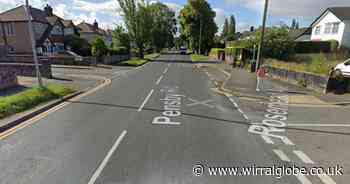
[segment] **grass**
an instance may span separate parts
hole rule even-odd
[[[209,61],[209,56],[200,55],[196,54],[191,54],[191,58],[193,62],[205,61]]]
[[[41,103],[45,102],[62,97],[74,92],[75,90],[71,88],[60,85],[54,84],[50,84],[42,88],[38,87],[34,87],[14,95],[4,97],[0,97],[0,119],[1,119],[10,115],[24,111],[32,108],[40,104]]]
[[[126,66],[131,66],[135,67],[143,65],[148,62],[148,60],[136,58],[131,58],[130,60],[124,61],[119,64]]]
[[[153,54],[148,54],[143,57],[147,60],[152,60],[160,56],[160,53],[151,53]]]
[[[327,76],[333,67],[335,67],[337,64],[343,62],[340,60],[335,60],[329,61],[325,58],[321,56],[315,56],[317,57],[312,57],[310,60],[306,61],[293,62],[291,61],[282,61],[274,59],[268,59],[266,60],[266,64],[273,67],[282,69],[286,69],[290,71],[300,72],[314,74],[323,76]]]

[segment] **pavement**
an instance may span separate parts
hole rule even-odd
[[[35,183],[58,183],[90,184],[139,183],[145,184],[184,183],[226,183],[263,184],[282,183],[286,184],[311,183],[349,183],[349,161],[347,154],[349,147],[345,146],[339,147],[339,143],[343,145],[347,143],[349,138],[347,131],[334,133],[341,130],[305,130],[300,127],[292,129],[280,126],[277,132],[280,136],[262,135],[260,130],[275,130],[271,127],[259,126],[266,113],[266,101],[245,100],[231,95],[222,95],[215,90],[218,86],[211,78],[215,79],[217,75],[210,73],[209,68],[187,63],[189,56],[169,55],[161,55],[161,62],[152,62],[140,67],[125,71],[115,67],[116,73],[108,72],[100,74],[111,79],[111,83],[72,100],[29,121],[19,127],[15,127],[9,131],[0,133],[0,184]],[[330,167],[337,163],[341,164],[345,171],[345,176],[309,176],[280,174],[256,173],[244,174],[243,168],[292,168],[294,164],[309,168],[315,166]],[[322,117],[311,113],[321,113],[315,109],[299,119],[301,108],[289,108],[287,120],[300,121],[304,119]],[[70,71],[58,69],[63,78],[72,75]],[[226,173],[227,168],[238,168],[238,175]],[[78,70],[81,75],[92,75],[95,71]],[[282,121],[285,116],[268,116]],[[285,97],[277,93],[276,98],[285,101]],[[213,176],[213,168],[222,171]],[[285,111],[283,104],[277,104]],[[348,113],[344,108],[343,117]],[[273,112],[285,114],[275,109]],[[283,136],[290,139],[279,139]],[[242,80],[243,76],[235,80]],[[327,115],[328,120],[333,118]],[[267,95],[268,99],[273,95]],[[294,154],[293,158],[288,154]]]

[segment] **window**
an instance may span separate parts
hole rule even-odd
[[[321,31],[321,26],[317,26],[315,29],[315,33],[314,31],[315,35],[319,35]]]
[[[12,21],[12,23],[3,23],[3,25],[4,31],[6,36],[14,36],[15,34],[15,25]],[[3,32],[2,33],[2,25],[0,30],[1,32],[1,36]]]
[[[326,34],[330,34],[332,29],[332,23],[326,23],[324,33]]]
[[[332,34],[338,34],[339,28],[340,23],[339,22],[337,23],[333,23],[332,30]]]

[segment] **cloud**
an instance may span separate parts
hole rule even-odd
[[[222,28],[223,30],[223,25],[225,21],[226,15],[224,14],[226,14],[224,10],[219,8],[215,8],[213,9],[216,13],[215,21],[218,26],[219,30],[218,32],[221,32]]]
[[[335,1],[329,0],[270,0],[269,5],[269,15],[276,16],[294,17],[313,18],[317,16],[328,7],[341,6],[350,6],[350,0],[339,0]],[[264,0],[225,0],[225,2],[229,4],[240,5],[244,7],[255,11],[262,12],[264,3]]]
[[[87,12],[96,12],[100,13],[109,14],[113,16],[118,15],[120,15],[120,9],[119,5],[116,0],[109,0],[104,2],[98,3],[93,2],[89,2],[82,0],[73,0],[72,2],[72,6],[73,6],[75,10]]]

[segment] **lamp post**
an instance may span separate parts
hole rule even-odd
[[[200,16],[200,28],[199,43],[199,54],[201,54],[201,50],[202,36],[202,19],[201,14],[199,14]]]
[[[29,4],[28,0],[26,0],[25,3],[25,10],[26,16],[28,20],[28,27],[29,35],[31,43],[33,56],[34,62],[35,62],[36,74],[39,86],[42,87],[43,87],[43,85],[40,71],[39,66],[37,54],[36,49],[36,45],[35,41],[33,28],[32,26],[32,22],[31,18],[32,18]]]

